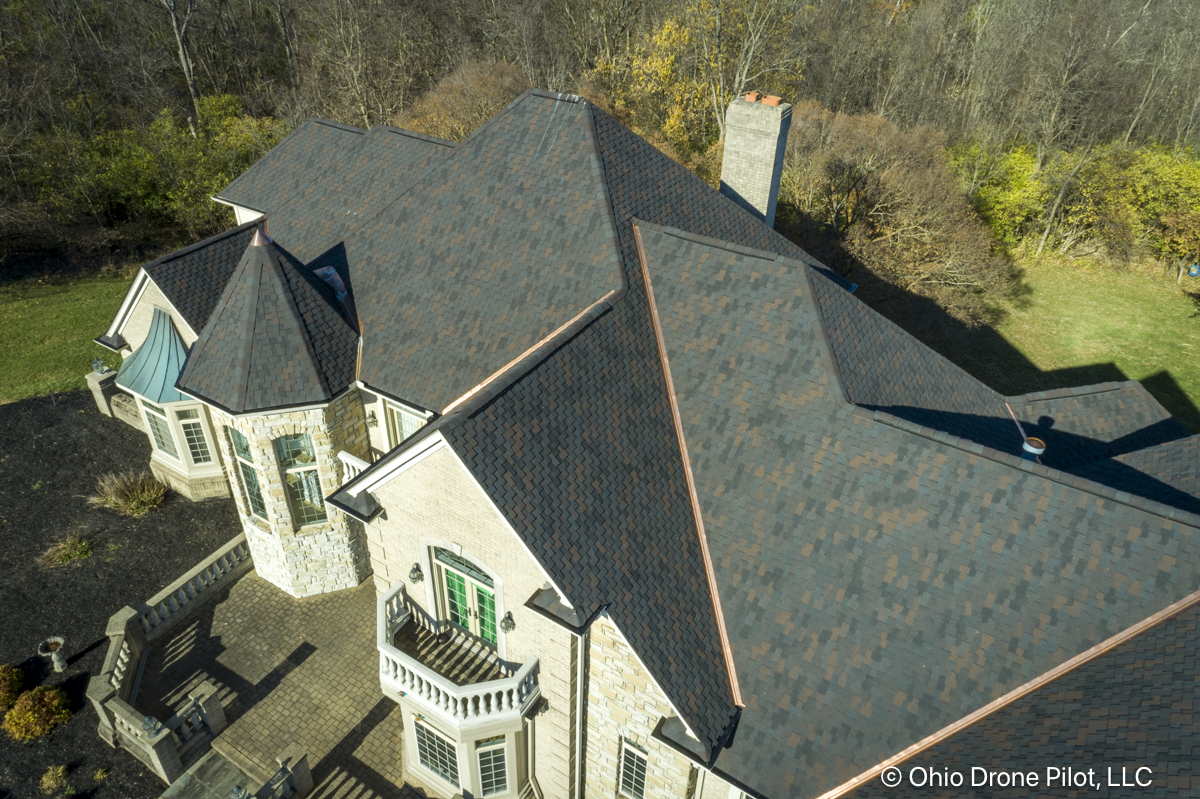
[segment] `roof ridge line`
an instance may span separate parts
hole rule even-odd
[[[834,788],[820,795],[815,799],[839,799],[870,782],[887,769],[905,761],[971,727],[995,713],[1103,656],[1200,603],[1200,591],[1196,591],[1110,637],[1018,687],[953,723],[918,741],[909,747]]]
[[[244,307],[237,320],[237,327],[240,334],[237,346],[237,358],[236,363],[245,365],[235,387],[238,404],[244,407],[248,399],[246,392],[249,382],[253,337],[261,300],[261,268],[253,270],[252,282],[252,291],[246,291],[247,301],[253,303],[253,308]],[[231,299],[238,293],[234,290],[239,284],[236,270],[225,288]],[[244,269],[249,270],[253,268],[253,260],[247,258]],[[210,323],[220,315],[215,310],[210,319]]]
[[[163,265],[178,258],[209,246],[217,241],[241,232],[247,229],[259,226],[259,219],[246,222],[194,243],[168,253],[142,265],[140,269],[147,270],[147,275],[150,276],[148,270],[155,267]]]
[[[285,249],[271,241],[265,246],[268,264],[277,272],[288,310],[304,332],[304,344],[303,355],[307,357],[307,366],[316,376],[327,397],[333,394],[327,381],[313,347],[313,334],[308,321],[297,305],[297,299],[288,279],[287,268],[296,269],[298,278],[304,282],[305,277],[290,261],[295,259]]]
[[[769,251],[750,247],[725,240],[699,234],[670,226],[643,220],[637,217],[631,217],[632,224],[636,227],[643,227],[670,236],[703,245],[765,260],[775,261],[783,259],[807,266],[807,264],[797,259]]]
[[[1077,396],[1086,396],[1113,392],[1128,387],[1142,387],[1140,382],[1136,380],[1127,380],[1125,381],[1106,381],[1101,383],[1051,389],[1006,397],[1010,401],[1024,401],[1031,402]]]
[[[667,351],[653,291],[648,264],[639,226],[635,223],[632,227],[639,264],[645,288],[656,345],[681,458],[708,585],[723,656],[728,674],[734,706],[739,708],[745,706],[738,680],[731,642],[727,631],[714,569],[705,531],[703,517],[682,424],[681,415],[670,369]],[[716,753],[709,752],[710,767],[716,758]],[[698,739],[696,733],[689,727],[689,732]]]
[[[594,169],[598,171],[598,180],[597,193],[600,200],[606,234],[610,247],[610,254],[607,260],[611,261],[621,287],[626,286],[626,273],[624,261],[621,254],[621,248],[616,219],[616,215],[608,185],[608,177],[599,143],[599,135],[595,121],[594,106],[586,101],[582,101],[586,112],[585,118],[590,155]]]
[[[309,124],[331,127],[359,135],[361,139],[345,152],[350,152],[361,145],[367,131],[363,129],[318,117],[308,117],[302,121],[293,130],[253,164],[216,194],[212,195],[212,199],[241,207],[249,207],[239,203],[235,203],[230,200],[219,200],[224,192],[237,183],[247,174],[265,157],[280,147],[297,134]],[[309,185],[328,170],[328,168],[315,174],[306,182],[296,187],[293,192],[280,198],[279,204],[287,200],[294,194]],[[265,209],[256,209],[261,213],[266,214]],[[338,161],[346,153],[338,155]]]
[[[455,142],[430,135],[383,123],[379,123],[371,128],[367,133],[371,133],[377,130],[382,130],[415,139],[432,143],[451,148],[458,146]]]
[[[1120,491],[1093,480],[1028,460],[946,432],[924,427],[881,410],[854,405],[854,412],[890,427],[937,442],[1011,468],[1038,476],[1102,499],[1114,502],[1169,521],[1200,528],[1200,515],[1124,491]],[[1134,450],[1126,455],[1154,448],[1148,447],[1141,450]],[[1116,460],[1118,456],[1092,461]],[[1175,442],[1165,442],[1156,447]],[[1153,475],[1144,475],[1153,479]]]

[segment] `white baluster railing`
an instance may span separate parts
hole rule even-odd
[[[371,464],[343,450],[337,453],[337,457],[342,463],[343,476],[342,483],[347,483],[371,465]]]
[[[378,600],[378,648],[380,655],[380,678],[384,693],[397,700],[404,697],[423,707],[458,729],[522,716],[540,695],[538,658],[532,656],[511,676],[461,687],[392,645],[394,633],[407,624],[416,622],[432,632],[437,632],[437,624],[407,596],[403,583],[399,583]]]
[[[181,578],[151,599],[139,609],[142,627],[149,637],[157,637],[154,633],[163,632],[165,624],[180,615],[186,615],[186,610],[201,594],[228,583],[230,577],[248,570],[252,565],[252,558],[244,533],[235,538]]]

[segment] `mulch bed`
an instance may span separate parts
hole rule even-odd
[[[26,689],[42,684],[62,686],[70,698],[74,717],[44,738],[21,744],[0,732],[0,799],[39,797],[38,781],[51,766],[65,765],[76,797],[147,799],[159,796],[166,787],[130,754],[110,747],[97,735],[98,718],[84,696],[89,678],[102,670],[107,648],[105,630],[109,616],[125,605],[137,607],[241,531],[232,499],[192,502],[175,494],[139,520],[86,504],[98,476],[109,471],[148,469],[151,451],[146,435],[98,411],[89,391],[42,397],[0,406],[0,663],[18,664],[26,671]],[[85,560],[49,569],[38,564],[38,559],[51,545],[73,533],[91,540],[94,555]],[[47,660],[36,655],[38,643],[51,635],[65,635],[69,667],[63,675],[54,673]],[[108,769],[111,775],[99,783],[93,778],[98,769]]]

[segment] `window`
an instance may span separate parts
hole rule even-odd
[[[506,741],[504,734],[476,742],[475,746],[478,754],[481,787],[483,796],[490,796],[508,791],[507,782],[506,753],[505,745]]]
[[[199,409],[176,410],[176,417],[179,421],[186,441],[193,464],[207,464],[213,462],[211,457],[202,426]]]
[[[423,724],[418,720],[414,720],[415,734],[419,760],[421,764],[455,786],[459,788],[459,778],[456,753],[454,744]]]
[[[648,761],[643,751],[630,741],[626,740],[622,749],[622,753],[619,788],[622,795],[636,799],[644,799],[647,768]]]
[[[176,459],[179,458],[174,439],[164,410],[142,399],[141,403],[146,412],[145,415],[156,449]]]
[[[494,584],[492,579],[474,564],[449,550],[434,547],[435,567],[444,600],[444,616],[455,626],[480,638],[493,645],[497,645],[497,628]]]
[[[233,428],[227,428],[232,443],[243,485],[247,504],[253,514],[265,520],[267,517],[257,472],[253,464],[253,456],[246,438],[237,430]]]
[[[311,438],[307,433],[277,438],[275,444],[280,465],[283,470],[289,501],[294,519],[298,526],[325,521],[327,517]]]
[[[427,422],[427,415],[403,407],[388,400],[385,412],[390,446],[395,447],[420,429]]]

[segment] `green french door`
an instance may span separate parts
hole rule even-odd
[[[435,548],[435,566],[445,604],[445,617],[455,626],[493,645],[497,645],[497,632],[494,583],[486,574],[471,562],[447,550]]]

